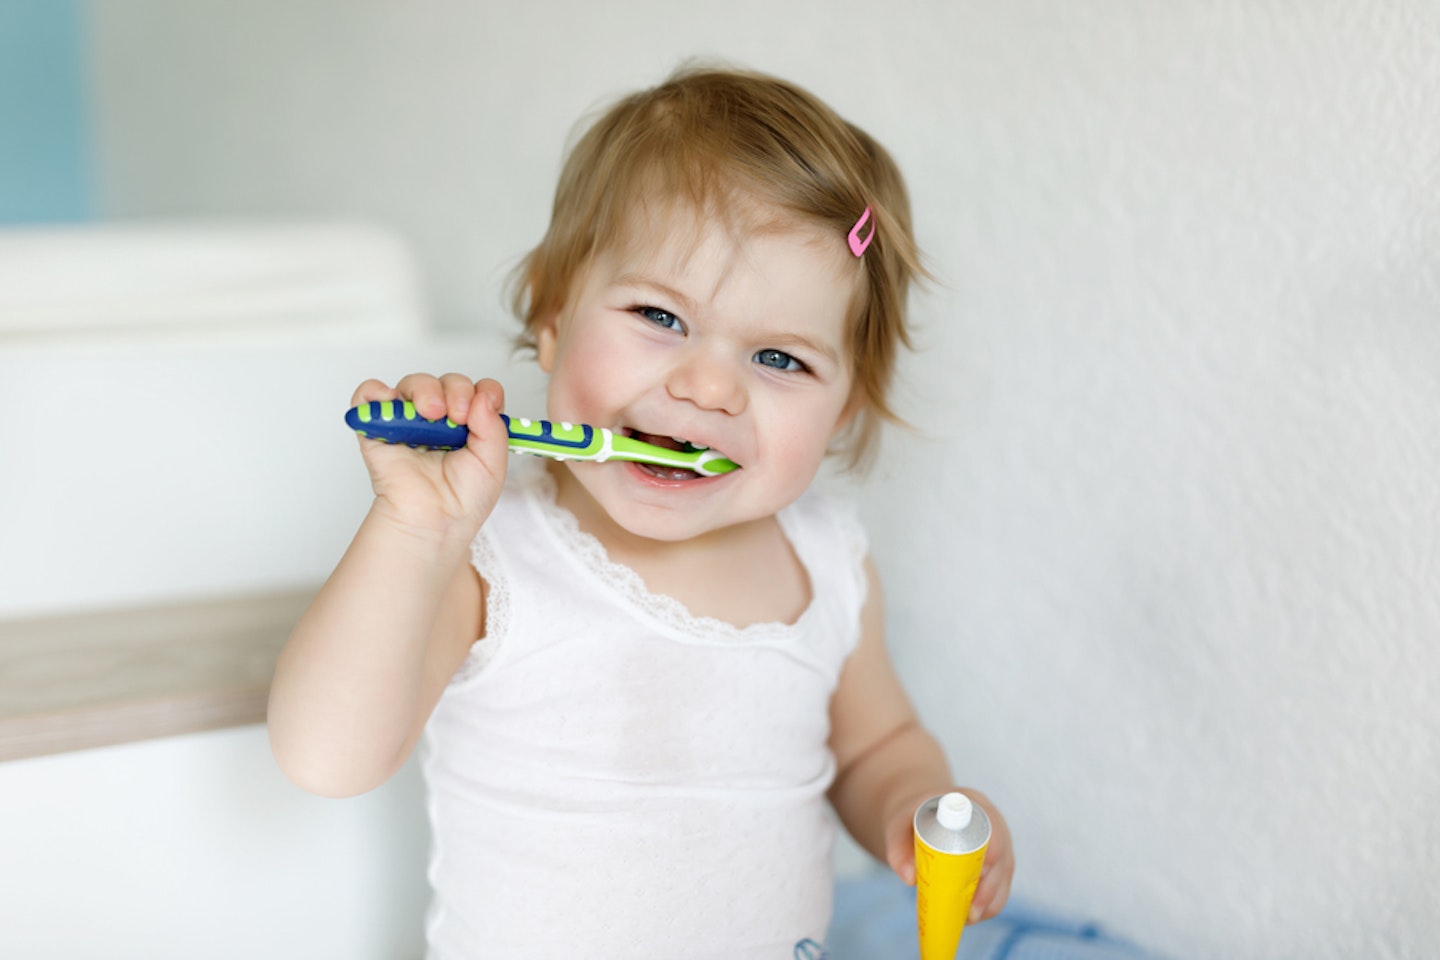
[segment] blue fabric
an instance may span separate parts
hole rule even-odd
[[[1017,901],[1013,896],[999,916],[965,930],[956,960],[1159,960],[1127,943],[1106,934],[1094,924],[1068,918]],[[918,956],[914,890],[886,871],[841,881],[837,886],[834,916],[826,942],[825,960],[901,960]]]

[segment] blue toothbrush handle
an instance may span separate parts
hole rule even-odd
[[[446,419],[428,420],[419,416],[410,402],[398,401],[374,401],[351,408],[346,414],[345,419],[348,426],[362,436],[390,443],[440,450],[453,450],[465,446],[468,436],[468,427]]]
[[[431,420],[420,417],[411,402],[395,400],[364,403],[350,409],[345,416],[346,424],[362,437],[411,447],[447,451],[465,447],[468,437],[468,427],[447,419]],[[594,429],[584,425],[576,427],[566,424],[561,429],[547,421],[520,420],[523,429],[517,431],[508,415],[499,414],[508,432],[511,448],[550,455],[575,457],[597,449]],[[564,435],[577,432],[584,437],[580,439]]]

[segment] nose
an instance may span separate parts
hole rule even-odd
[[[690,402],[703,409],[723,412],[733,415],[741,413],[746,408],[747,398],[744,383],[744,373],[733,360],[704,349],[694,349],[685,353],[671,370],[666,383],[667,392],[675,399]]]

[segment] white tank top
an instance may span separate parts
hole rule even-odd
[[[486,638],[478,643],[442,697],[427,727],[423,760],[433,832],[428,940],[430,960],[643,960],[790,960],[806,941],[822,941],[831,911],[834,819],[825,800],[835,769],[828,742],[828,704],[843,663],[857,641],[864,593],[865,537],[849,506],[811,492],[780,514],[781,526],[808,573],[813,601],[796,623],[737,627],[689,614],[676,600],[648,592],[635,572],[610,562],[599,543],[556,505],[549,475],[516,463],[506,492],[472,548],[476,567],[489,585]]]

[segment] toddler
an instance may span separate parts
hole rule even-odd
[[[913,884],[912,816],[920,802],[954,788],[941,748],[919,723],[885,652],[881,593],[860,526],[848,504],[807,490],[831,450],[863,465],[884,420],[910,281],[919,268],[903,181],[886,151],[805,91],[765,75],[691,68],[610,108],[575,145],[561,175],[548,231],[517,273],[516,311],[548,384],[547,415],[675,448],[711,447],[740,466],[720,477],[624,462],[509,461],[500,383],[454,374],[362,383],[351,402],[406,398],[422,416],[468,424],[468,445],[447,453],[359,441],[375,497],[354,541],[294,631],[278,663],[268,712],[272,747],[281,769],[301,787],[328,796],[358,795],[386,781],[421,743],[433,833],[428,941],[431,960],[546,958],[781,959],[814,954],[830,920],[835,817],[864,848]],[[970,920],[995,915],[1007,897],[1014,859],[1005,820],[980,792],[965,790],[991,817],[995,830]]]

